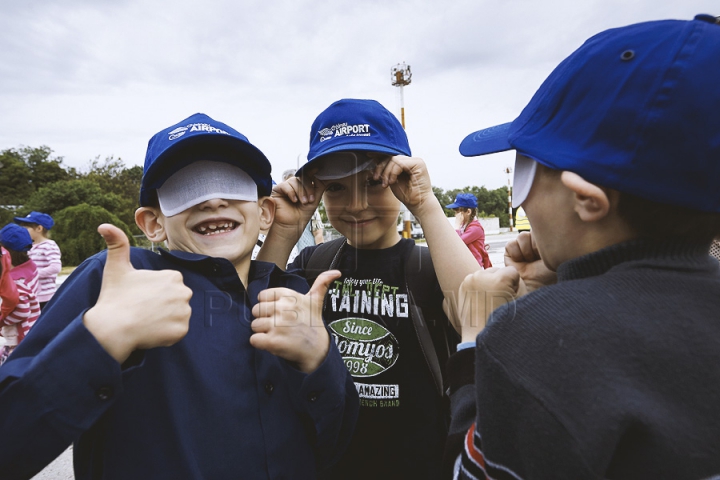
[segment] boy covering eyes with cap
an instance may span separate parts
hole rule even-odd
[[[485,317],[464,318],[463,338],[472,347],[458,352],[449,363],[453,416],[452,441],[463,453],[455,465],[458,478],[621,479],[663,478],[682,479],[714,478],[720,471],[720,267],[707,253],[711,241],[720,231],[720,27],[710,15],[699,15],[692,21],[655,21],[609,30],[592,37],[554,70],[515,121],[468,135],[459,147],[462,155],[473,156],[513,149],[517,151],[515,206],[522,204],[533,228],[506,247],[507,268],[475,273],[463,283],[463,291],[503,292],[511,301]]]
[[[323,316],[353,378],[360,397],[360,413],[351,444],[339,462],[320,478],[337,479],[438,479],[441,468],[443,447],[447,433],[447,409],[441,372],[450,351],[454,351],[458,338],[449,321],[460,282],[480,267],[448,221],[433,192],[425,162],[411,156],[407,135],[396,117],[375,100],[345,99],[333,103],[316,118],[311,128],[308,162],[297,172],[298,177],[279,184],[272,193],[278,207],[276,219],[258,256],[284,266],[291,250],[317,206],[321,194],[330,223],[343,237],[321,245],[306,247],[287,268],[310,280],[328,268],[341,270],[343,276],[332,283],[325,298]],[[414,240],[401,238],[396,227],[402,201],[422,225],[429,248],[415,245]],[[444,301],[450,306],[450,315],[443,312]]]
[[[99,228],[109,249],[85,261],[63,284],[43,314],[41,321],[0,370],[0,408],[3,412],[2,430],[15,432],[13,440],[0,449],[0,463],[5,478],[29,478],[74,441],[75,478],[253,478],[315,478],[318,470],[330,464],[348,442],[357,414],[357,395],[347,370],[320,317],[319,305],[328,283],[338,275],[332,271],[319,278],[309,293],[305,279],[282,272],[270,263],[250,261],[259,230],[268,228],[274,216],[269,161],[238,131],[203,114],[196,114],[154,135],[149,143],[135,221],[150,240],[168,245],[159,255],[146,250],[130,249],[126,237],[116,228],[106,224]]]

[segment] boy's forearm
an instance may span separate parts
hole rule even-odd
[[[301,236],[297,234],[297,229],[291,229],[279,228],[275,224],[268,233],[256,259],[262,261],[270,262],[275,264],[282,270],[286,270],[287,261],[294,246]]]
[[[463,241],[447,220],[439,203],[434,195],[413,212],[422,226],[438,280],[446,299],[452,305],[452,313],[456,305],[460,286],[465,277],[477,271],[481,268]]]

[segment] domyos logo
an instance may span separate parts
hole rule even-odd
[[[332,336],[347,368],[354,377],[370,377],[380,374],[392,367],[396,362],[399,356],[398,341],[391,332],[381,325],[373,321],[361,318],[347,318],[329,323]]]
[[[211,133],[216,133],[230,135],[229,133],[221,129],[205,123],[197,123],[193,124],[190,124],[176,128],[169,132],[168,140],[174,140],[183,136],[187,132],[195,132],[199,131]]]
[[[363,124],[349,125],[346,121],[345,123],[337,124],[331,127],[322,129],[318,133],[320,136],[320,143],[336,137],[347,136],[371,136],[369,124]]]

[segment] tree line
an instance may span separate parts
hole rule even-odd
[[[84,259],[106,248],[104,242],[96,230],[100,223],[113,223],[128,234],[132,245],[148,245],[134,221],[134,213],[137,208],[142,171],[142,166],[126,166],[120,158],[108,157],[101,161],[99,156],[89,162],[85,168],[78,169],[64,165],[62,157],[55,156],[48,146],[14,148],[0,151],[0,227],[13,221],[13,217],[26,215],[32,211],[41,211],[52,216],[56,223],[51,232],[52,237],[58,244],[62,252],[64,265],[79,265]],[[478,198],[478,216],[495,216],[500,218],[500,227],[507,227],[509,223],[507,213],[507,187],[489,190],[484,187],[468,186],[461,189],[444,190],[433,186],[434,194],[443,206],[452,203],[458,192],[471,192]],[[320,209],[323,221],[327,221],[324,209]],[[452,216],[454,212],[446,210],[447,216]]]

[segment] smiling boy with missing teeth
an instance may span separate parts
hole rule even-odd
[[[0,429],[18,432],[12,442],[0,451],[0,463],[7,478],[29,478],[74,442],[75,478],[315,478],[318,470],[332,463],[347,445],[357,414],[358,402],[354,384],[320,317],[318,305],[328,285],[339,273],[329,272],[318,278],[310,292],[304,278],[282,272],[271,263],[250,261],[259,230],[270,226],[276,209],[269,195],[272,183],[268,159],[239,132],[203,114],[196,114],[156,134],[149,142],[135,222],[152,242],[167,242],[159,255],[147,250],[129,248],[127,238],[116,228],[106,224],[98,228],[109,249],[86,260],[63,284],[45,310],[41,321],[0,372]]]

